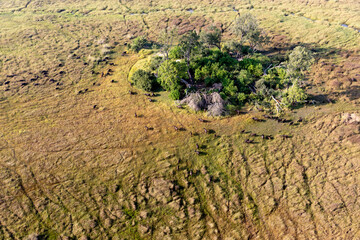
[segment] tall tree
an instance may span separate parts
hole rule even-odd
[[[200,46],[199,37],[199,36],[195,31],[191,31],[182,36],[182,37],[180,40],[180,44],[179,44],[182,54],[187,66],[187,72],[190,80],[192,84],[193,82],[193,78],[190,72],[190,64],[191,58],[196,49],[196,48]]]
[[[174,28],[170,29],[166,28],[160,33],[159,39],[160,45],[161,43],[161,50],[164,56],[165,60],[168,60],[169,58],[169,52],[177,36],[177,30]]]
[[[288,77],[293,81],[300,79],[303,80],[305,71],[309,70],[311,66],[314,62],[314,58],[312,53],[304,47],[300,46],[296,46],[289,56],[289,59],[286,64],[287,74]]]
[[[216,47],[219,49],[221,48],[220,43],[221,45],[221,40],[222,34],[220,29],[219,29],[215,26],[211,26],[206,30],[201,32],[200,37],[201,42],[203,42],[206,47]]]
[[[265,33],[259,26],[257,20],[252,14],[248,13],[244,13],[237,18],[234,23],[233,30],[233,31],[240,39],[241,44],[248,43],[253,51],[256,51],[258,47],[262,45],[268,41],[268,38]]]

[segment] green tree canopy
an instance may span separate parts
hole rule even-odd
[[[142,89],[146,91],[151,91],[153,87],[154,79],[153,81],[153,76],[148,72],[142,69],[138,69],[131,77],[131,79],[136,87]]]
[[[296,46],[289,56],[289,59],[286,64],[288,77],[296,79],[299,78],[303,79],[304,73],[305,71],[310,69],[311,66],[314,62],[314,58],[312,53],[304,47],[300,46]]]
[[[184,76],[185,75],[186,77],[185,67],[183,63],[176,62],[169,60],[167,60],[162,63],[159,67],[158,74],[158,80],[160,84],[165,90],[170,91],[177,89],[181,89],[181,83],[180,85],[181,80]]]
[[[178,34],[176,29],[170,29],[166,28],[161,32],[159,37],[159,41],[161,45],[161,50],[166,60],[170,59],[169,58],[169,52],[173,45],[174,40],[176,39]]]
[[[184,59],[187,65],[187,71],[190,81],[193,82],[193,78],[190,72],[190,66],[191,58],[196,49],[196,48],[200,46],[199,37],[199,35],[195,32],[197,31],[191,31],[182,36],[181,40],[180,38],[180,43],[179,45]]]
[[[200,38],[201,42],[207,47],[217,47],[218,49],[222,48],[220,47],[221,39],[221,30],[219,29],[215,26],[212,26],[206,30],[202,32],[201,31]]]
[[[282,102],[285,106],[290,107],[292,107],[299,103],[305,102],[303,101],[307,99],[307,95],[304,90],[299,85],[297,81],[292,85],[292,86],[287,89],[284,90],[282,94],[283,98],[282,97]]]
[[[261,28],[259,26],[257,20],[252,14],[248,13],[243,13],[245,14],[240,15],[235,21],[233,28],[233,32],[239,37],[240,37],[241,44],[245,43],[249,44],[253,51],[256,51],[258,47],[267,42],[268,39]]]

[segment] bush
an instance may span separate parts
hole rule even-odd
[[[239,104],[240,105],[244,105],[247,99],[247,97],[245,93],[238,93],[237,96],[237,100]]]
[[[238,91],[238,89],[233,80],[225,79],[222,82],[222,83],[224,87],[222,91],[222,92],[226,94],[226,96],[231,97],[231,98],[236,96],[236,95]]]
[[[266,66],[270,64],[271,62],[270,58],[269,57],[259,53],[256,53],[252,55],[251,58],[252,59],[260,63],[264,66]]]
[[[227,107],[226,108],[229,114],[232,115],[236,114],[239,109],[239,107],[237,105],[229,104],[225,106]]]
[[[179,59],[183,57],[182,54],[182,52],[180,46],[176,46],[172,48],[171,49],[169,52],[169,58],[172,59]]]
[[[155,71],[158,69],[161,63],[163,58],[160,56],[153,56],[150,58],[149,65],[149,69],[154,72]]]
[[[248,87],[252,82],[253,84],[254,79],[252,75],[246,70],[241,70],[236,78],[236,81],[239,91],[246,93],[250,93],[248,92],[250,91]]]
[[[146,91],[151,91],[153,88],[154,81],[152,75],[151,77],[151,73],[141,69],[139,69],[132,75],[131,79],[136,87],[140,89],[142,89]]]
[[[283,95],[282,103],[289,108],[294,106],[299,103],[302,103],[307,99],[307,95],[303,89],[299,87],[297,82],[295,82],[291,87],[285,90],[284,91],[282,95]]]
[[[180,90],[178,89],[175,89],[171,90],[169,97],[173,100],[179,100],[181,96]]]
[[[145,37],[141,36],[140,36],[136,38],[135,38],[132,43],[128,45],[128,48],[136,52],[138,52],[146,45],[147,41]]]
[[[261,64],[259,63],[257,64],[252,64],[248,67],[248,71],[253,75],[256,77],[261,77],[263,74],[263,68]]]

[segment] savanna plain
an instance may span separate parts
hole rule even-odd
[[[360,239],[360,2],[356,0],[136,0],[24,0],[0,0],[0,239],[275,239]],[[133,66],[158,49],[153,48],[138,52],[129,50],[128,46],[140,35],[156,44],[163,29],[175,29],[180,37],[193,29],[198,33],[212,25],[221,30],[223,43],[238,38],[232,30],[236,18],[250,12],[270,39],[257,52],[271,59],[286,59],[295,47],[302,46],[312,52],[315,61],[306,73],[304,89],[308,99],[295,107],[288,108],[277,114],[286,121],[269,118],[265,109],[250,100],[229,115],[217,117],[208,116],[206,111],[195,111],[170,99],[168,92],[159,90],[149,99],[146,92],[135,87],[128,76]]]

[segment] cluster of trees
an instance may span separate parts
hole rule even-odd
[[[229,110],[234,110],[247,102],[258,104],[270,108],[280,110],[284,107],[292,107],[308,98],[302,87],[305,71],[309,69],[314,60],[311,53],[303,47],[296,47],[288,57],[288,61],[280,63],[272,61],[267,56],[257,53],[257,49],[268,40],[263,30],[259,28],[256,18],[249,14],[245,14],[237,18],[234,24],[233,31],[238,39],[223,44],[221,30],[213,26],[199,33],[191,31],[183,35],[177,40],[175,30],[169,31],[165,29],[159,38],[160,53],[151,57],[147,69],[138,70],[132,77],[133,83],[139,88],[149,91],[159,86],[170,93],[170,97],[175,100],[180,99],[192,92],[217,91],[227,104]],[[139,51],[138,44],[145,46],[144,38],[137,38],[130,46]],[[221,88],[212,88],[215,83],[222,86]],[[174,44],[175,40],[179,44]]]

